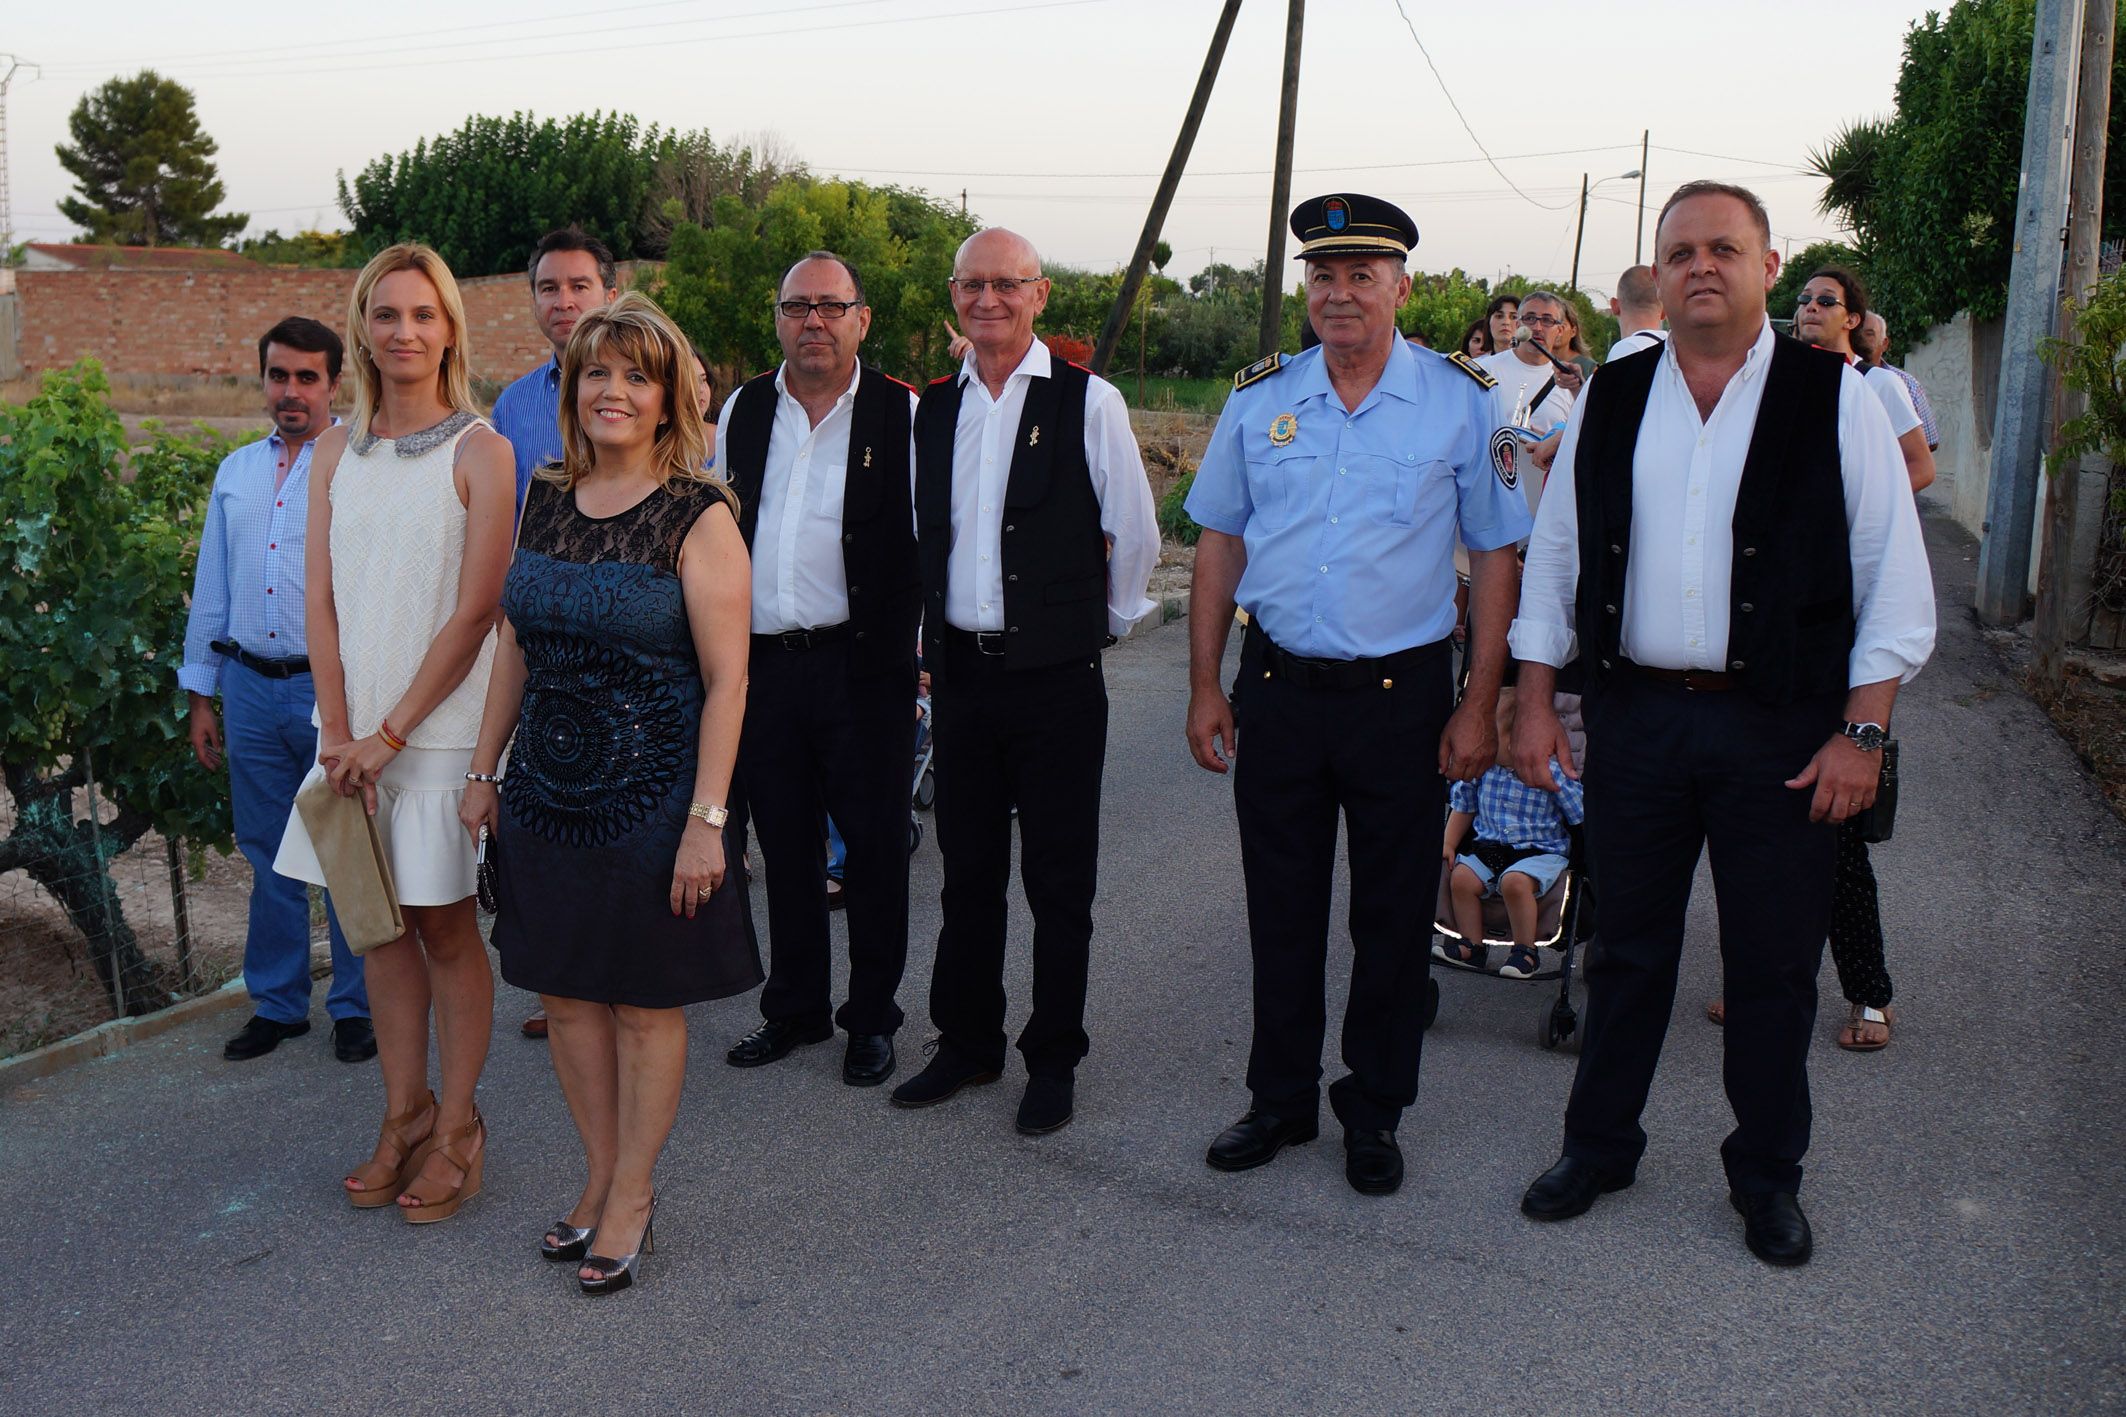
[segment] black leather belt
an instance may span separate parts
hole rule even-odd
[[[1409,674],[1425,664],[1448,653],[1451,641],[1443,639],[1374,658],[1335,660],[1297,656],[1279,647],[1251,621],[1247,631],[1262,677],[1281,679],[1306,688],[1344,690],[1375,687],[1392,688],[1397,674]],[[1244,662],[1250,658],[1244,650]]]
[[[1660,682],[1680,685],[1690,690],[1705,692],[1725,692],[1738,687],[1739,680],[1730,673],[1704,670],[1678,670],[1646,666],[1627,660],[1625,664],[1633,673]]]
[[[310,672],[310,664],[306,655],[280,659],[268,659],[252,654],[232,641],[212,641],[209,649],[232,659],[264,677],[275,679],[286,679]]]
[[[983,632],[969,631],[947,626],[944,637],[946,643],[962,650],[984,656],[1001,657],[1006,653],[1006,632]]]
[[[751,635],[752,646],[757,649],[779,650],[785,652],[803,652],[850,638],[853,632],[850,621],[830,626],[766,634]]]

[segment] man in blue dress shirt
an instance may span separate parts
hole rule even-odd
[[[1254,971],[1254,1036],[1248,1075],[1251,1109],[1211,1145],[1206,1161],[1218,1170],[1248,1170],[1317,1135],[1328,923],[1338,814],[1347,824],[1354,962],[1341,1042],[1348,1073],[1328,1090],[1345,1132],[1347,1179],[1362,1194],[1389,1194],[1400,1185],[1404,1165],[1393,1131],[1415,1097],[1431,959],[1427,947],[1442,842],[1445,778],[1472,780],[1496,759],[1495,711],[1515,595],[1515,543],[1531,529],[1511,445],[1493,461],[1491,379],[1463,355],[1417,350],[1397,335],[1393,317],[1412,289],[1404,264],[1418,232],[1398,207],[1349,193],[1302,202],[1292,215],[1318,347],[1289,359],[1275,354],[1239,374],[1193,483],[1186,510],[1203,528],[1192,583],[1189,747],[1205,769],[1233,773]],[[1472,595],[1470,675],[1461,708],[1454,711],[1448,643],[1454,625],[1456,533],[1470,549]],[[1250,616],[1230,701],[1218,681],[1236,601]]]
[[[562,353],[579,319],[617,297],[617,266],[611,253],[602,243],[573,226],[549,232],[534,245],[528,266],[535,322],[552,347],[552,356],[507,386],[497,398],[493,412],[494,426],[511,444],[515,457],[517,502],[520,512],[534,471],[541,465],[559,460],[563,451],[558,420]]]
[[[225,1046],[225,1058],[247,1061],[309,1031],[311,922],[306,886],[271,869],[297,790],[315,759],[314,695],[305,642],[304,587],[308,478],[315,439],[332,423],[329,407],[341,374],[343,347],[336,333],[313,319],[289,316],[266,333],[259,342],[261,379],[273,433],[228,455],[216,473],[204,521],[179,681],[190,697],[190,739],[198,762],[211,772],[221,765],[225,730],[236,843],[254,870],[243,971],[255,1014]],[[334,980],[327,1000],[337,1057],[348,1063],[376,1056],[361,961],[351,953],[327,902]]]

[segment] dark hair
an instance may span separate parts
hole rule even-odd
[[[1750,212],[1765,249],[1769,250],[1771,238],[1768,215],[1762,202],[1752,191],[1739,185],[1710,180],[1695,180],[1678,187],[1669,197],[1662,207],[1656,222],[1657,242],[1660,229],[1670,211],[1681,202],[1698,197],[1715,195],[1726,196],[1742,202]]]
[[[1856,320],[1848,335],[1848,344],[1860,355],[1866,318],[1868,312],[1868,295],[1865,285],[1857,275],[1847,268],[1834,264],[1825,264],[1813,270],[1803,283],[1821,278],[1831,280],[1840,286],[1848,314]]]
[[[328,380],[336,382],[340,377],[343,363],[344,347],[340,337],[329,327],[313,319],[300,316],[289,316],[278,322],[261,337],[258,343],[259,364],[261,377],[266,373],[267,345],[277,343],[296,351],[325,354]]]
[[[863,283],[859,273],[850,261],[835,252],[819,249],[806,253],[788,267],[778,282],[777,291],[778,297],[790,274],[797,265],[816,260],[831,261],[841,266],[849,278],[858,305],[866,304]]]
[[[597,265],[601,286],[608,291],[617,289],[617,266],[611,251],[601,242],[573,225],[551,231],[541,237],[532,249],[527,271],[535,291],[539,264],[546,255],[563,252],[583,252],[592,256]]]
[[[1523,298],[1518,295],[1508,293],[1495,296],[1486,307],[1483,319],[1488,323],[1490,318],[1497,313],[1507,304],[1513,304],[1517,312]]]
[[[1469,324],[1462,333],[1455,347],[1457,352],[1466,353],[1472,334],[1481,340],[1481,354],[1497,353],[1490,332],[1489,316],[1480,316]]]

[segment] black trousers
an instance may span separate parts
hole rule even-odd
[[[1830,911],[1836,828],[1807,820],[1811,792],[1784,787],[1840,726],[1843,692],[1772,708],[1739,691],[1703,692],[1654,681],[1624,669],[1590,700],[1586,783],[1588,844],[1603,896],[1601,938],[1587,959],[1584,1046],[1565,1119],[1565,1153],[1628,1174],[1647,1145],[1640,1120],[1672,1011],[1693,875],[1701,852],[1710,851],[1725,982],[1724,1082],[1737,1125],[1721,1146],[1730,1186],[1740,1192],[1795,1191],[1812,1124],[1806,1062],[1817,1005],[1817,979]]]
[[[943,671],[934,679],[936,824],[943,861],[942,919],[931,992],[932,1017],[945,1047],[963,1059],[999,1071],[1004,1063],[1006,998],[1003,984],[1013,805],[1018,808],[1021,882],[1034,920],[1032,1013],[1017,1043],[1031,1075],[1068,1076],[1090,1048],[1084,1021],[1097,870],[1100,796],[1107,730],[1107,696],[1098,656],[1039,669],[1008,672],[1002,657],[983,656],[948,636]]]
[[[1876,877],[1872,869],[1867,843],[1850,821],[1839,828],[1828,945],[1847,1001],[1879,1009],[1890,1004],[1894,993],[1886,965]]]
[[[1329,1089],[1334,1114],[1348,1127],[1392,1130],[1416,1097],[1422,1041],[1422,1011],[1430,968],[1430,915],[1437,894],[1446,791],[1437,767],[1437,749],[1451,707],[1453,668],[1446,646],[1421,666],[1395,675],[1392,688],[1318,689],[1264,676],[1258,636],[1247,636],[1233,698],[1240,746],[1233,776],[1253,961],[1254,1033],[1247,1080],[1256,1108],[1286,1117],[1315,1115],[1319,1108],[1329,920],[1338,813],[1344,818],[1351,879],[1349,927],[1354,956],[1342,1032],[1342,1057],[1348,1072]]]
[[[739,767],[765,864],[771,965],[760,1002],[768,1021],[825,1022],[830,1015],[831,953],[823,852],[824,816],[831,814],[848,846],[846,914],[851,958],[849,998],[832,1020],[852,1034],[893,1033],[904,1019],[895,998],[906,963],[909,906],[908,851],[916,688],[912,671],[852,678],[846,642],[795,652],[756,647],[753,653]]]

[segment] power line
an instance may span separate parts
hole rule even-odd
[[[1403,6],[1402,0],[1393,0],[1396,10],[1404,21],[1449,105],[1471,140],[1483,155],[1483,159],[1515,193],[1531,204],[1545,210],[1560,210],[1572,204],[1569,202],[1553,205],[1537,201],[1520,188],[1491,157],[1453,97]]]
[[[1816,175],[1813,171],[1805,169],[1790,161],[1782,162],[1656,145],[1651,145],[1655,151],[1706,158],[1720,161],[1735,162],[1753,165],[1782,168],[1796,175]]]
[[[972,179],[1029,178],[1085,180],[1155,179],[1164,174],[1157,172],[1034,172],[1023,170],[1007,172],[969,172],[958,169],[893,169],[821,162],[815,166],[824,171],[893,176],[922,176]],[[1490,161],[1489,155],[1479,158],[1441,159],[1405,162],[1294,168],[1298,173],[1326,173],[1387,170],[1460,165]],[[1614,145],[1506,155],[1498,161],[1511,161],[1621,150],[1631,145]],[[1250,177],[1271,175],[1267,168],[1185,173],[1185,180],[1227,177]]]

